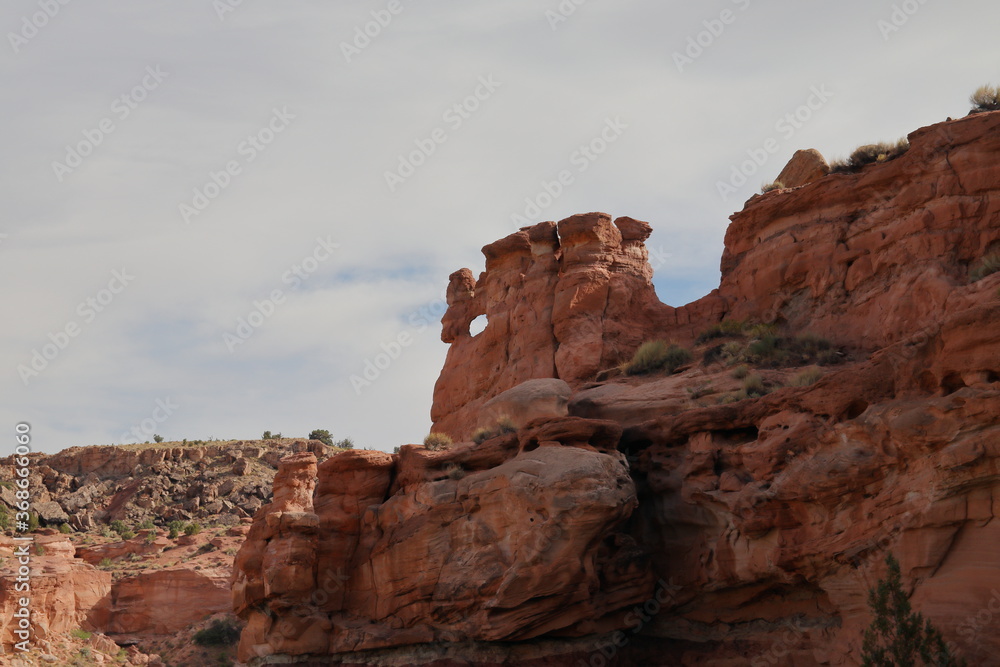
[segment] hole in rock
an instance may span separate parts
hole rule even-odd
[[[846,409],[842,420],[851,420],[856,418],[863,414],[868,409],[869,403],[862,399],[856,399],[849,404]]]
[[[990,384],[1000,382],[1000,374],[996,371],[987,371],[986,380]]]
[[[484,331],[488,324],[488,319],[485,314],[477,317],[470,324],[469,330],[471,336],[475,337]]]
[[[941,380],[941,389],[946,396],[951,394],[967,386],[959,373],[949,373]]]
[[[754,426],[733,429],[719,430],[713,432],[713,440],[721,444],[735,445],[756,441],[759,437],[759,432],[758,428]]]

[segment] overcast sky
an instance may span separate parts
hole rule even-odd
[[[482,246],[530,223],[596,210],[650,221],[657,292],[665,303],[682,306],[715,288],[728,216],[778,172],[796,149],[814,147],[830,157],[968,112],[968,95],[982,83],[1000,83],[995,1],[849,2],[729,0],[695,3],[611,0],[480,3],[454,0],[365,2],[230,0],[6,0],[0,10],[3,134],[0,278],[4,286],[0,392],[1,454],[12,451],[16,423],[31,423],[34,450],[52,452],[68,447],[148,439],[258,438],[265,429],[299,437],[318,427],[378,450],[421,440],[428,430],[432,388],[446,354],[438,323],[448,274],[462,267],[483,270]],[[734,193],[719,194],[738,166],[766,145],[778,146]],[[356,381],[401,334],[407,344],[368,386]]]

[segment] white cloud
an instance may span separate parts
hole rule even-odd
[[[0,279],[5,285],[0,422],[32,421],[40,450],[112,441],[168,395],[182,406],[161,428],[167,438],[256,437],[265,429],[299,435],[319,427],[383,449],[421,438],[428,428],[432,387],[446,351],[436,325],[414,330],[408,316],[438,299],[451,272],[463,266],[482,270],[480,247],[512,231],[510,218],[598,132],[606,118],[620,116],[630,128],[538,218],[556,219],[593,209],[650,220],[656,230],[650,243],[672,256],[656,270],[658,292],[676,306],[716,287],[726,219],[799,148],[816,147],[828,155],[845,154],[860,143],[891,138],[967,110],[966,97],[976,86],[995,79],[997,6],[983,1],[950,4],[928,1],[886,42],[875,23],[893,13],[892,1],[841,6],[818,2],[586,3],[553,32],[544,13],[559,3],[514,2],[475,6],[453,0],[410,4],[348,65],[339,46],[384,3],[345,6],[314,0],[281,6],[247,2],[220,21],[209,3],[181,0],[145,3],[107,0],[69,4],[19,52],[0,55],[6,158],[0,165],[0,185],[7,210],[0,231]],[[774,121],[803,102],[811,86],[825,84],[837,94],[731,200],[721,202],[715,187],[734,163],[774,133]],[[137,279],[56,358],[27,388],[15,370],[76,314],[76,306],[124,265]],[[50,165],[111,111],[112,102],[140,82],[146,67],[159,65],[170,75],[60,184]],[[289,300],[231,355],[221,335],[272,289],[284,289]],[[679,73],[671,55],[723,10],[748,5],[692,66]],[[448,140],[393,194],[383,174],[436,127],[446,127]],[[184,224],[177,207],[234,158],[242,171],[191,224]],[[281,283],[281,275],[327,234],[342,247],[298,290]],[[409,330],[415,341],[358,396],[349,381],[386,343]],[[456,129],[442,115],[491,74],[503,85]],[[251,163],[238,147],[266,126],[275,106],[297,116]],[[38,5],[22,0],[4,5],[0,25],[15,31]]]

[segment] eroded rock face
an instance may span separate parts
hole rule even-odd
[[[969,664],[997,664],[1000,643],[1000,569],[996,553],[1000,452],[1000,274],[971,283],[968,268],[1000,247],[1000,112],[927,127],[910,134],[911,150],[894,160],[865,167],[857,173],[829,175],[817,155],[800,155],[785,176],[794,188],[754,197],[733,219],[727,234],[720,290],[682,311],[649,303],[641,252],[633,249],[626,280],[616,282],[612,268],[627,236],[618,224],[621,242],[602,215],[578,216],[559,226],[556,272],[535,283],[521,270],[518,292],[496,291],[488,306],[500,314],[531,293],[543,301],[553,294],[551,327],[506,330],[512,340],[492,347],[463,335],[464,311],[449,309],[451,353],[435,392],[435,428],[464,435],[485,402],[502,391],[505,368],[518,368],[516,379],[556,376],[570,384],[569,415],[616,423],[625,428],[619,446],[630,462],[639,501],[627,534],[652,557],[654,576],[671,591],[661,610],[616,655],[625,665],[858,665],[863,628],[870,622],[866,593],[883,573],[886,553],[897,555],[913,605],[932,620]],[[740,389],[729,367],[702,357],[711,344],[696,347],[696,363],[674,376],[605,379],[616,355],[606,354],[616,339],[628,354],[645,338],[671,338],[692,347],[696,333],[725,317],[775,324],[786,336],[810,331],[840,347],[841,364],[823,368],[818,383],[794,387],[797,369],[761,369],[772,391],[766,397],[724,402],[721,393]],[[552,362],[516,354],[520,339],[556,339]],[[493,277],[490,264],[479,281],[464,283],[467,304],[483,297]],[[600,323],[575,335],[568,330],[582,322]],[[629,340],[609,333],[629,327],[637,334]],[[477,383],[464,385],[460,373],[472,373]],[[606,299],[618,284],[624,293]]]
[[[622,431],[614,423],[574,418],[536,420],[516,435],[498,437],[482,444],[437,453],[406,445],[398,456],[372,451],[353,451],[334,456],[318,467],[311,454],[285,458],[275,481],[275,502],[259,511],[234,567],[233,602],[235,610],[249,622],[240,644],[241,660],[261,659],[272,653],[295,656],[320,655],[442,641],[516,641],[551,635],[578,636],[624,626],[620,611],[649,597],[653,583],[648,565],[634,542],[619,530],[636,506],[635,490],[624,457],[613,448]]]
[[[652,272],[644,242],[652,231],[647,223],[625,217],[613,220],[605,213],[591,213],[531,226],[483,248],[487,269],[476,282],[467,268],[452,274],[447,294],[449,307],[443,318],[442,341],[451,344],[445,366],[435,388],[432,416],[435,431],[446,432],[457,440],[470,436],[485,401],[530,379],[560,378],[574,387],[624,360],[645,340],[668,327],[693,338],[691,323],[722,314],[722,304],[713,295],[676,310],[659,302],[651,282]],[[468,332],[471,321],[484,313],[489,321],[485,330],[473,338]]]
[[[229,610],[231,599],[229,587],[230,570],[226,568],[193,570],[188,568],[179,567],[138,573],[115,582],[112,596],[111,621],[107,626],[107,632],[114,634],[140,634],[163,635],[176,633],[212,614]]]
[[[825,160],[807,151],[789,165],[789,180],[804,187],[753,197],[741,212],[734,214],[725,239],[720,290],[679,309],[661,304],[654,294],[644,241],[650,233],[647,223],[595,213],[529,227],[484,248],[487,269],[476,282],[466,269],[452,275],[442,340],[452,345],[435,389],[432,416],[436,429],[461,439],[469,436],[483,402],[531,378],[560,378],[577,390],[631,355],[646,339],[667,338],[689,345],[698,331],[724,318],[757,320],[828,337],[838,344],[872,351],[919,333],[936,333],[940,314],[956,296],[955,286],[967,284],[969,267],[987,254],[1000,252],[1000,168],[1000,114],[987,112],[911,132],[909,152],[889,162],[867,166],[858,173],[823,176]],[[468,336],[468,323],[485,312],[490,324],[477,337]]]
[[[38,535],[29,543],[29,556],[24,556],[21,547],[26,543],[0,536],[0,554],[4,561],[0,574],[0,644],[8,648],[24,639],[13,634],[18,627],[18,619],[13,614],[19,610],[19,601],[23,596],[30,600],[32,635],[32,646],[44,641],[54,641],[58,635],[75,629],[94,630],[104,627],[110,617],[111,575],[74,558],[74,546],[62,535]],[[30,575],[25,578],[19,571],[21,558],[28,558]],[[29,591],[22,589],[26,582],[30,587]]]

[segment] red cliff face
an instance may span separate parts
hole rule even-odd
[[[235,564],[233,596],[235,610],[249,622],[240,644],[240,660],[265,659],[270,655],[312,656],[440,642],[527,640],[545,635],[582,636],[622,624],[620,610],[647,599],[652,589],[651,573],[639,548],[619,530],[636,506],[635,490],[623,455],[613,449],[622,431],[614,423],[568,418],[525,429],[520,438],[510,435],[440,453],[407,446],[398,457],[375,451],[345,452],[317,467],[315,457],[307,453],[285,459],[275,481],[275,502],[260,511]]]
[[[435,390],[434,428],[464,442],[440,453],[405,445],[399,455],[349,451],[317,466],[306,456],[286,460],[276,482],[275,503],[260,510],[236,563],[234,602],[247,621],[240,656],[257,664],[333,653],[349,664],[452,665],[543,665],[610,664],[633,665],[859,665],[863,629],[870,621],[866,593],[883,573],[886,553],[897,555],[912,602],[972,665],[1000,664],[1000,480],[1000,273],[971,281],[968,269],[1000,248],[1000,113],[987,113],[918,130],[906,154],[852,174],[814,175],[811,183],[754,197],[732,220],[723,256],[721,289],[686,308],[669,308],[655,299],[643,242],[650,232],[646,223],[594,213],[530,227],[484,248],[488,266],[478,281],[466,270],[452,274],[443,337],[452,346]],[[755,332],[696,343],[697,334],[724,318],[774,324],[779,346],[805,332],[828,339],[831,348],[823,358],[786,357],[780,364],[745,359],[761,389],[754,393],[727,358],[766,336]],[[674,373],[626,378],[612,370],[645,340],[672,338],[692,349],[693,359]],[[509,405],[519,431],[473,444],[466,438]],[[490,319],[485,332],[470,337],[468,323],[482,313]]]

